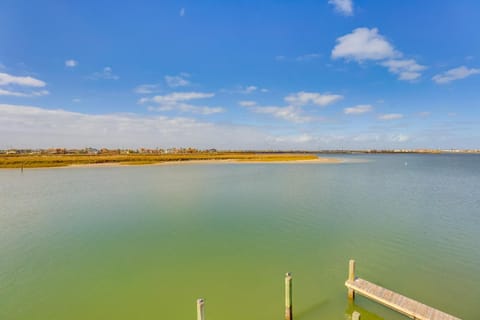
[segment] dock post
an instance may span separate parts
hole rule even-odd
[[[204,299],[200,299],[202,298],[198,299],[197,300],[197,320],[205,320],[205,316],[204,305],[205,302]]]
[[[349,262],[349,266],[348,281],[352,281],[352,283],[355,279],[355,260],[351,259]],[[354,290],[350,288],[348,288],[348,297],[350,300],[354,300],[355,294]]]
[[[285,308],[286,306],[285,313],[285,320],[293,320],[292,303],[292,275],[289,271],[285,276]]]
[[[361,316],[359,312],[355,311],[352,313],[352,320],[360,320],[360,316]]]

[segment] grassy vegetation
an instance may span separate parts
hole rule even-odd
[[[23,168],[60,167],[74,165],[105,164],[118,164],[139,165],[152,164],[164,162],[200,160],[227,160],[250,161],[263,161],[267,162],[278,161],[290,161],[316,159],[317,156],[309,154],[245,153],[231,152],[223,153],[202,153],[180,154],[137,154],[87,155],[0,155],[0,168]]]

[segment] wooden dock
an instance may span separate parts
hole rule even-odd
[[[431,307],[402,295],[382,287],[363,279],[355,278],[355,264],[354,260],[350,260],[349,269],[349,279],[344,283],[348,289],[348,297],[353,300],[356,292],[357,293],[371,300],[381,304],[391,309],[403,314],[412,319],[425,320],[461,320],[458,318]]]

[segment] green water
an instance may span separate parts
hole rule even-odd
[[[206,298],[207,320],[264,319],[283,319],[283,276],[288,270],[294,274],[294,312],[296,320],[323,319],[347,319],[353,310],[360,310],[363,319],[403,319],[403,317],[363,298],[358,298],[355,305],[349,305],[344,285],[349,257],[357,259],[357,275],[465,319],[480,319],[480,156],[470,155],[361,155],[347,158],[366,159],[370,162],[333,165],[307,164],[233,164],[25,170],[23,174],[16,170],[0,170],[0,320],[171,319],[196,319],[195,299]]]

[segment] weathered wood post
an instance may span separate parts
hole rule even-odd
[[[352,313],[352,320],[360,320],[360,316],[361,316],[359,312],[355,311]]]
[[[355,260],[351,259],[349,262],[349,266],[348,281],[352,281],[352,283],[355,279]],[[355,293],[353,289],[349,288],[348,289],[348,297],[350,300],[354,300]]]
[[[202,298],[198,299],[197,300],[197,320],[205,320],[205,315],[204,306],[205,302],[204,299],[200,299]]]
[[[292,303],[292,275],[289,271],[285,276],[285,308],[286,306],[285,313],[285,320],[293,320]]]

